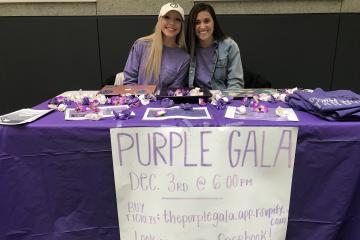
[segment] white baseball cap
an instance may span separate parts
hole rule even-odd
[[[183,21],[185,19],[184,16],[184,11],[183,9],[179,4],[175,3],[166,3],[166,4],[162,6],[159,13],[159,17],[161,17],[165,15],[170,11],[177,11],[181,16]]]

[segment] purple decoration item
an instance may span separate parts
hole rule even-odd
[[[174,101],[168,98],[165,98],[161,100],[161,106],[164,108],[168,108],[174,106]]]
[[[96,112],[99,112],[95,110],[99,109],[98,108],[99,104],[100,104],[98,100],[92,100],[94,101],[90,101],[88,105],[89,105],[89,108]]]
[[[110,103],[113,105],[120,105],[120,97],[118,96],[114,96],[110,98]]]
[[[254,107],[253,108],[254,111],[256,112],[263,113],[267,113],[268,111],[268,106],[267,106],[263,104],[260,104]]]
[[[123,105],[127,104],[129,99],[125,96],[120,96],[119,101],[119,105]]]
[[[205,106],[207,104],[205,100],[206,99],[200,98],[199,99],[199,105],[201,106]]]
[[[229,103],[231,103],[234,99],[234,97],[232,96],[227,96],[228,102]]]
[[[193,110],[193,108],[191,104],[187,103],[183,104],[182,105],[181,103],[180,108],[184,110],[189,111]]]
[[[82,100],[82,105],[90,105],[90,99],[88,97],[84,97]]]
[[[188,89],[182,89],[182,95],[184,96],[188,96],[190,92],[190,90]]]
[[[169,97],[170,96],[189,96],[190,94],[190,90],[186,88],[179,88],[177,89],[169,89],[167,93]]]
[[[271,97],[269,101],[271,103],[276,103],[277,101],[277,100],[274,95],[271,95]]]
[[[250,101],[248,97],[244,97],[241,101],[241,105],[243,105],[247,107],[249,106],[249,101]]]
[[[124,110],[120,112],[113,111],[113,114],[116,120],[126,120],[131,118],[131,111],[127,109]]]
[[[249,105],[247,105],[255,109],[256,108],[259,106],[259,102],[256,100],[253,99],[249,101]]]
[[[114,96],[110,98],[110,104],[115,105],[125,105],[127,102],[127,98],[124,96]]]
[[[76,103],[76,107],[75,110],[79,112],[85,112],[86,110],[86,106],[85,106],[80,103]]]
[[[217,108],[215,109],[221,110],[225,109],[227,102],[226,103],[222,97],[221,99],[219,99],[216,103],[215,107]]]
[[[144,99],[150,100],[152,102],[156,101],[156,97],[152,94],[145,94],[144,97]]]
[[[247,107],[255,108],[259,105],[259,101],[255,98],[254,99],[246,97],[241,100],[241,105],[243,105]]]
[[[128,105],[131,107],[139,107],[141,106],[141,102],[139,98],[137,97],[130,97],[129,102],[128,100]]]
[[[50,99],[50,101],[48,103],[48,107],[52,109],[56,109],[60,111],[64,111],[68,105],[69,105],[73,102],[70,100],[68,100],[68,98],[61,96],[57,96],[57,97]]]
[[[51,99],[49,99],[51,100],[47,103],[53,105],[58,105],[62,103],[66,104],[67,105],[71,103],[71,101],[69,100],[67,100],[67,98],[62,96],[58,96],[56,97],[55,97]]]
[[[174,96],[174,91],[170,89],[168,91],[168,96]]]
[[[48,103],[48,105],[56,105],[56,107],[59,103],[57,99],[58,98],[54,98],[50,99],[50,101]]]
[[[182,90],[180,89],[176,89],[174,93],[174,96],[184,96]]]
[[[98,113],[99,111],[98,104],[90,103],[89,107],[93,112]]]

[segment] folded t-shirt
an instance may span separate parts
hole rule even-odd
[[[325,91],[319,88],[318,88],[311,92],[301,90],[295,91],[292,95],[288,96],[287,100],[289,105],[294,108],[300,110],[304,110],[324,118],[328,120],[349,120],[360,119],[360,95],[357,94],[349,90],[345,90]]]

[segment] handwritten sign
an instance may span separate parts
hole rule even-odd
[[[288,127],[267,127],[171,128],[123,128],[111,129],[111,139],[118,214],[121,240],[141,240],[145,239],[160,240],[192,239],[201,240],[272,240],[285,239],[287,225],[292,175],[298,128]]]

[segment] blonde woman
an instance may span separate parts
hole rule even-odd
[[[133,45],[128,58],[124,71],[124,84],[157,85],[157,90],[162,91],[169,88],[178,88],[184,86],[184,80],[187,75],[189,66],[190,58],[186,52],[186,48],[184,34],[184,12],[180,5],[175,3],[167,3],[161,7],[154,33],[148,36],[143,37],[137,40]]]

